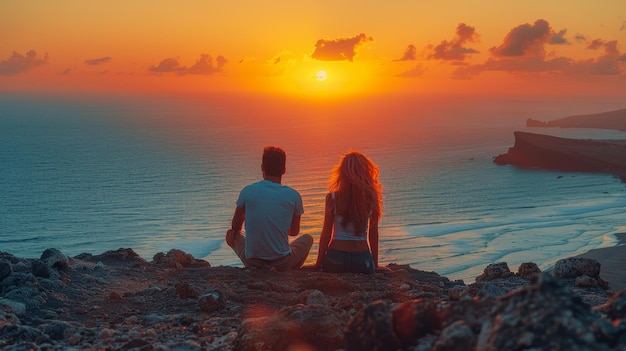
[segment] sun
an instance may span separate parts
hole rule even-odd
[[[321,70],[316,73],[315,78],[318,81],[325,81],[327,78],[327,73],[323,70]]]

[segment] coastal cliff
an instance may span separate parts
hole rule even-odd
[[[510,148],[507,153],[499,155],[494,158],[493,162],[500,165],[512,165],[525,168],[578,172],[593,172],[614,174],[626,182],[626,140],[605,140],[571,139],[518,131],[514,132],[515,138],[514,146]]]
[[[211,267],[210,263],[175,249],[155,255],[151,262],[141,258],[131,249],[121,249],[97,255],[82,254],[72,258],[55,249],[46,249],[39,259],[23,259],[0,251],[0,350],[124,350],[128,351],[273,350],[463,350],[470,351],[534,349],[539,350],[623,350],[626,344],[626,289],[615,293],[600,276],[601,264],[593,259],[572,257],[559,260],[551,273],[542,272],[535,263],[522,263],[514,273],[505,262],[489,264],[474,283],[467,285],[462,281],[452,281],[435,273],[395,264],[388,265],[384,271],[372,275],[327,273],[309,270],[285,272],[262,271],[231,267]]]

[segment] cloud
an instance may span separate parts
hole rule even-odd
[[[270,58],[265,60],[264,62],[268,67],[269,71],[268,76],[280,76],[284,74],[292,67],[297,63],[298,59],[294,53],[286,50],[280,52],[276,54]],[[312,60],[306,56],[305,56],[305,59]]]
[[[604,44],[604,41],[601,39],[594,39],[596,40],[592,40],[587,47],[587,49],[596,50],[602,48]]]
[[[625,55],[621,54],[616,40],[608,41],[604,41],[599,39],[592,42],[600,43],[604,50],[603,54],[594,60],[588,60],[576,62],[571,69],[574,73],[588,73],[594,75],[621,75],[620,62],[626,62]]]
[[[512,29],[506,36],[503,43],[500,46],[491,48],[490,51],[494,57],[527,57],[531,56],[538,57],[542,57],[545,53],[543,45],[549,41],[553,36],[554,32],[547,21],[539,18],[533,25],[527,24],[520,25]]]
[[[237,62],[241,64],[244,63],[246,63],[255,61],[257,59],[254,57],[250,57],[244,56]]]
[[[418,64],[413,68],[407,71],[398,74],[399,77],[410,77],[408,78],[423,76],[424,74],[427,70],[427,68],[420,64]]]
[[[180,75],[192,74],[197,75],[209,75],[223,71],[223,67],[228,61],[223,56],[219,55],[215,61],[215,66],[211,56],[203,53],[193,66],[190,67],[182,66],[177,58],[167,58],[163,60],[156,66],[149,66],[148,71],[155,73],[176,73]]]
[[[109,62],[112,58],[107,56],[108,57],[104,57],[98,58],[85,60],[84,63],[88,65],[98,65]]]
[[[550,44],[561,44],[568,43],[565,38],[566,30],[555,33],[547,21],[539,19],[533,25],[525,24],[513,28],[505,37],[501,45],[490,49],[491,57],[481,64],[460,67],[453,73],[453,77],[459,79],[467,79],[487,71],[496,71],[523,74],[549,74],[567,76],[571,77],[585,75],[621,75],[623,66],[626,61],[626,55],[621,53],[616,40],[610,41],[599,39],[593,40],[587,45],[587,49],[596,50],[604,49],[603,53],[594,59],[578,60],[546,53],[544,46]],[[585,38],[578,34],[575,39],[579,42]]]
[[[585,36],[581,34],[577,34],[574,38],[576,42],[586,42],[586,40],[587,40]]]
[[[24,73],[37,66],[45,64],[48,62],[48,56],[46,53],[43,58],[39,57],[37,53],[33,50],[29,50],[25,55],[15,52],[6,60],[0,62],[0,75],[7,76],[15,75],[20,73]]]
[[[311,55],[312,58],[323,61],[340,61],[347,60],[352,62],[357,53],[359,47],[365,44],[365,43],[373,41],[373,37],[368,37],[363,33],[362,33],[353,37],[345,37],[334,39],[321,39],[316,42],[314,51]]]
[[[167,58],[160,62],[158,66],[151,66],[147,69],[151,72],[158,73],[181,72],[181,70],[184,70],[184,67],[181,67],[179,62],[177,58]]]
[[[553,34],[548,43],[554,45],[556,45],[569,44],[568,40],[564,37],[567,32],[566,28],[557,33]]]
[[[490,58],[485,63],[458,68],[453,74],[453,78],[460,79],[467,79],[487,71],[496,71],[522,73],[557,73],[562,72],[571,66],[571,60],[565,57],[559,57],[547,60],[542,57],[525,57],[514,59],[502,59]]]
[[[405,51],[401,58],[394,60],[395,61],[411,61],[416,60],[416,48],[413,44],[409,44],[405,50]]]
[[[216,73],[221,72],[224,65],[228,62],[223,56],[219,55],[215,60],[215,67],[213,60],[211,56],[206,54],[202,54],[200,58],[196,61],[194,65],[187,69],[185,73],[188,74],[204,75],[208,75]]]
[[[453,73],[453,77],[459,79],[467,79],[487,71],[497,71],[527,74],[552,74],[573,77],[583,75],[622,75],[621,65],[626,61],[626,56],[620,52],[617,41],[605,41],[601,39],[597,39],[590,42],[586,48],[594,50],[604,49],[603,53],[595,59],[575,60],[567,57],[546,54],[545,45],[550,44],[564,44],[566,30],[563,30],[555,34],[547,21],[538,20],[532,25],[526,24],[513,28],[505,37],[503,42],[500,46],[490,49],[492,57],[482,64],[460,67]]]
[[[434,52],[428,56],[428,59],[463,61],[471,54],[480,53],[476,50],[471,48],[463,47],[468,43],[478,42],[479,38],[479,34],[475,32],[475,28],[467,25],[463,23],[459,23],[456,29],[455,37],[449,41],[445,40],[433,47],[431,46],[427,48]]]

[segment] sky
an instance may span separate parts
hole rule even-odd
[[[229,93],[263,94],[318,99],[391,94],[400,95],[439,93],[498,95],[532,94],[553,96],[568,95],[626,95],[626,0],[537,0],[515,1],[489,0],[443,0],[341,1],[311,0],[244,1],[240,0],[188,1],[121,0],[93,1],[71,0],[3,0],[0,4],[0,92],[137,93],[178,94]]]

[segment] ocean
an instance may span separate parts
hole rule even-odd
[[[492,159],[514,145],[513,131],[520,130],[570,137],[624,139],[626,135],[616,131],[542,128],[525,128],[525,119],[549,120],[577,114],[602,112],[622,108],[619,98],[569,99],[435,97],[355,100],[347,102],[305,102],[242,97],[82,96],[8,94],[0,94],[0,250],[21,257],[38,258],[45,249],[55,247],[71,257],[86,252],[96,254],[120,248],[130,248],[149,261],[156,253],[178,248],[214,265],[243,266],[224,241],[240,188],[261,178],[260,161],[263,145],[277,145],[287,150],[287,172],[282,182],[302,192],[305,209],[301,231],[319,238],[328,176],[342,153],[355,148],[365,153],[379,165],[384,189],[384,213],[381,223],[380,264],[396,263],[470,282],[490,263],[507,262],[514,272],[522,262],[535,262],[544,270],[561,258],[617,244],[613,234],[626,231],[626,185],[611,175],[527,170],[493,164]],[[307,261],[312,264],[317,254],[317,241]]]

